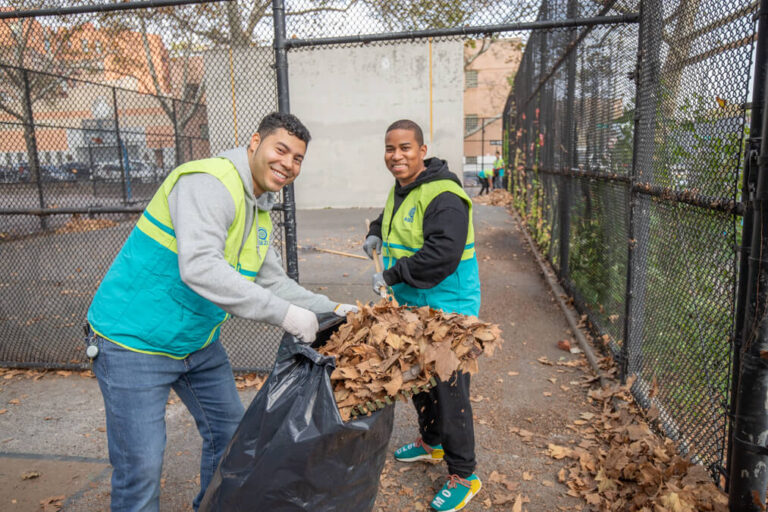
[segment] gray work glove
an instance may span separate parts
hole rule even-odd
[[[315,339],[319,327],[317,317],[312,311],[290,304],[285,316],[282,321],[281,326],[285,331],[293,335],[302,342],[308,344],[312,343]]]
[[[375,273],[372,277],[372,287],[375,294],[381,296],[386,292],[388,286],[385,281],[383,277],[383,273]]]
[[[364,251],[370,259],[373,259],[373,250],[375,250],[377,254],[381,254],[382,244],[382,239],[373,235],[369,235],[365,240],[363,247]]]
[[[347,304],[339,303],[333,310],[334,314],[339,317],[346,317],[347,313],[357,313],[359,310],[357,306],[352,304]]]

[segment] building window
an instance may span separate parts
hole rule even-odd
[[[466,164],[473,164],[471,165],[477,164],[478,160],[477,156],[467,156],[466,159]]]
[[[187,83],[185,86],[184,94],[183,98],[189,100],[193,100],[197,93],[199,88],[199,84]]]
[[[479,123],[479,117],[475,114],[469,114],[465,116],[465,133],[468,133],[478,128]]]
[[[84,52],[88,52],[88,42],[86,39],[82,39],[81,42],[82,51]]]
[[[201,124],[200,127],[200,134],[201,138],[207,139],[209,138],[208,125],[209,124]]]
[[[45,50],[46,53],[50,53],[51,49],[51,43],[49,37],[46,36],[44,40],[44,44]]]
[[[465,72],[465,85],[466,89],[478,87],[478,72],[475,70],[469,70]]]
[[[95,51],[99,54],[101,54],[102,50],[101,44],[100,41],[96,41],[95,44]]]

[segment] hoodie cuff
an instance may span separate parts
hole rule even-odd
[[[384,280],[388,286],[392,286],[392,285],[400,283],[402,280],[398,270],[397,271],[397,266],[396,266],[384,271],[382,274]]]

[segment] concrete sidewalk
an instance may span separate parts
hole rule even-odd
[[[563,465],[541,452],[548,442],[579,442],[569,425],[588,407],[581,363],[571,366],[546,365],[537,360],[564,361],[578,358],[556,348],[557,341],[568,337],[566,321],[553,302],[532,256],[526,251],[516,225],[503,207],[475,206],[476,243],[483,288],[481,318],[501,325],[506,344],[493,358],[483,358],[472,386],[479,474],[485,486],[478,497],[465,510],[510,510],[518,494],[529,501],[524,507],[525,511],[582,510],[583,502],[565,495],[567,488],[558,482],[556,474]],[[19,374],[0,381],[0,432],[0,511],[42,510],[41,500],[63,505],[62,511],[100,511],[109,509],[109,477],[103,404],[95,379],[50,373],[37,380]],[[300,281],[306,286],[338,301],[375,300],[369,285],[373,262],[315,251],[312,247],[361,254],[360,243],[366,230],[365,219],[374,219],[380,211],[362,209],[299,211],[298,218]],[[175,511],[188,510],[197,490],[200,441],[191,416],[173,394],[166,413],[168,435],[160,510]],[[444,465],[398,465],[389,460],[385,468],[376,511],[428,510],[430,499],[446,478]],[[416,439],[416,413],[410,405],[398,403],[391,448]],[[252,388],[240,391],[246,407],[256,393]],[[22,479],[37,471],[38,477]]]

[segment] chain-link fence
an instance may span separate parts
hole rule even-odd
[[[657,409],[666,431],[715,473],[723,468],[728,422],[731,353],[737,300],[742,220],[741,183],[757,5],[747,0],[610,0],[606,2],[567,0],[421,2],[372,0],[162,1],[149,7],[127,4],[63,8],[50,0],[57,12],[0,13],[0,233],[2,304],[0,360],[12,365],[81,366],[80,326],[93,291],[159,182],[177,164],[245,144],[262,116],[269,111],[334,103],[320,118],[349,126],[363,141],[369,127],[379,138],[385,127],[360,117],[395,116],[402,111],[429,127],[429,141],[463,148],[464,174],[479,170],[500,148],[510,170],[516,208],[594,328],[620,364],[623,376],[637,375],[633,389],[642,404]],[[470,116],[461,111],[460,83],[469,88],[475,60],[512,37],[524,52],[503,112]],[[236,368],[268,367],[278,336],[275,329],[234,320],[222,334]],[[295,251],[293,191],[283,196],[285,226],[275,239],[288,252]],[[324,82],[315,72],[324,67],[344,78]],[[380,82],[397,100],[381,93]],[[353,106],[350,95],[365,100]]]
[[[622,378],[637,377],[632,389],[641,404],[657,411],[667,433],[716,474],[723,471],[726,455],[739,249],[743,206],[739,203],[742,159],[749,115],[750,74],[756,31],[757,4],[749,1],[669,2],[608,2],[600,12],[640,12],[639,23],[571,30],[559,33],[535,32],[530,38],[504,114],[515,206],[578,305],[622,368]],[[569,18],[595,12],[595,2],[548,1],[543,2],[539,19],[552,19],[567,10]]]
[[[20,9],[40,8],[40,2],[15,2],[18,13],[1,12],[0,27],[0,224],[0,360],[2,364],[54,368],[84,367],[86,363],[82,343],[82,326],[93,293],[141,213],[167,174],[181,163],[207,157],[248,142],[262,116],[277,109],[271,12],[252,10],[249,20],[231,20],[227,31],[216,25],[233,9],[252,9],[232,2],[211,2],[186,6],[177,1],[151,8],[99,12],[93,8],[68,6],[71,14],[31,16]],[[275,328],[234,319],[224,327],[222,336],[236,369],[270,368],[281,333]],[[283,253],[283,213],[279,208],[273,214],[275,246]]]

